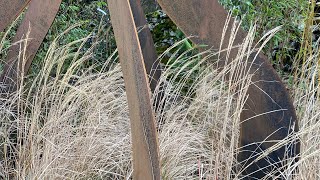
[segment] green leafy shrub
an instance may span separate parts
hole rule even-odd
[[[308,1],[304,0],[246,0],[242,1],[236,0],[220,0],[221,4],[227,7],[233,14],[241,19],[243,28],[247,31],[253,22],[257,24],[256,38],[260,38],[268,31],[278,26],[282,26],[282,30],[274,36],[271,40],[265,47],[265,52],[270,58],[272,57],[277,63],[282,59],[290,55],[290,52],[293,47],[293,42],[300,42],[304,28],[304,19],[308,11]],[[280,51],[273,52],[275,48],[279,48],[282,50]],[[289,57],[292,59],[294,57]]]

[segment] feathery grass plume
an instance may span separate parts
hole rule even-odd
[[[320,52],[319,39],[312,39],[312,32],[320,27],[313,25],[315,16],[314,9],[317,3],[313,0],[309,2],[309,13],[305,20],[305,26],[301,44],[301,48],[295,60],[293,69],[295,81],[292,84],[292,92],[294,99],[294,104],[297,110],[297,114],[299,121],[300,130],[298,134],[301,142],[301,152],[300,161],[292,166],[298,166],[299,170],[295,179],[319,179],[320,175],[320,145],[319,141],[320,133],[320,116],[319,111],[320,106],[319,91],[320,83],[319,58]]]
[[[132,174],[130,125],[129,120],[125,89],[120,65],[114,60],[118,58],[116,52],[108,58],[100,71],[96,70],[97,63],[89,67],[82,67],[83,63],[94,59],[91,50],[83,52],[81,47],[74,51],[78,43],[82,44],[86,42],[87,38],[65,45],[59,45],[59,39],[62,35],[52,42],[46,56],[43,60],[44,64],[37,77],[24,83],[17,92],[1,100],[0,111],[0,176],[5,179],[13,178],[26,179],[130,179]],[[238,151],[238,142],[241,111],[246,100],[246,91],[251,82],[252,75],[245,71],[243,67],[248,56],[256,47],[252,45],[254,29],[251,30],[247,38],[241,46],[237,58],[218,71],[216,67],[217,62],[208,62],[209,58],[218,57],[219,52],[208,51],[201,53],[202,59],[197,55],[190,57],[186,57],[187,52],[180,54],[172,52],[172,63],[165,67],[161,83],[165,97],[161,101],[163,109],[157,112],[161,165],[161,179],[241,179],[239,172],[244,169],[235,170],[238,165],[235,156]],[[297,87],[295,101],[299,116],[301,129],[298,135],[301,137],[302,153],[300,161],[288,167],[283,177],[291,177],[295,173],[297,179],[306,177],[313,179],[319,178],[319,143],[318,96],[315,96],[316,90],[316,78],[310,79],[301,79],[300,82],[305,84],[303,89]],[[62,67],[67,61],[70,62],[68,70],[63,72]],[[232,81],[224,80],[227,73]],[[299,166],[299,171],[293,173],[295,166]],[[316,77],[318,74],[312,74],[308,77]],[[289,143],[289,138],[281,143]],[[187,86],[187,91],[181,91]],[[174,45],[179,46],[183,41]],[[267,156],[267,152],[260,156]],[[158,97],[154,96],[153,101]],[[172,48],[165,53],[170,52]]]
[[[58,178],[63,179],[68,178],[73,179],[98,177],[120,179],[129,178],[132,172],[131,166],[130,129],[125,90],[121,70],[118,64],[110,64],[116,56],[116,52],[107,60],[101,71],[94,71],[94,66],[82,68],[82,64],[92,58],[91,51],[83,52],[80,49],[74,52],[75,44],[84,43],[87,39],[81,39],[75,42],[62,46],[58,46],[61,35],[51,45],[44,60],[43,68],[32,81],[24,81],[16,92],[3,101],[1,108],[2,139],[1,170],[3,177],[15,177],[21,179],[29,178],[34,179]],[[215,140],[211,138],[226,123],[214,119],[225,116],[223,108],[227,101],[231,109],[234,94],[228,98],[229,88],[222,83],[225,72],[231,67],[226,67],[224,71],[218,72],[213,66],[201,67],[201,63],[205,62],[205,58],[194,66],[189,66],[200,60],[198,55],[187,59],[180,55],[173,64],[166,69],[162,79],[166,96],[165,110],[157,116],[166,123],[159,126],[163,179],[196,178],[209,170],[209,163],[216,161],[211,154],[212,149],[216,150],[216,147],[211,146]],[[187,93],[181,93],[181,89],[192,75],[195,80]],[[71,58],[71,62],[66,72],[61,71],[65,62]],[[169,78],[169,74],[178,74],[183,75],[179,82],[175,81],[176,75]],[[233,161],[233,152],[229,152],[230,157],[229,166]],[[219,112],[214,110],[217,102],[220,102]],[[183,64],[180,69],[174,68],[175,63]],[[192,74],[197,69],[201,74]],[[236,138],[234,138],[232,148],[236,143]],[[211,93],[202,93],[207,90]],[[211,56],[211,52],[206,52]]]

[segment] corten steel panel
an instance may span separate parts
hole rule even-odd
[[[22,74],[22,65],[21,58],[18,63],[18,56],[20,49],[20,44],[10,47],[7,58],[4,68],[4,71],[0,77],[0,81],[4,82],[5,84],[9,84],[14,85],[10,88],[14,88],[17,83],[17,75],[22,75],[26,74],[36,53],[47,33],[59,9],[60,4],[62,0],[32,0],[29,5],[28,9],[22,23],[19,27],[13,42],[16,42],[22,39],[26,38],[26,35],[30,29],[29,38],[26,49],[26,62],[24,68],[24,74]],[[19,69],[17,67],[19,63]]]
[[[156,51],[150,30],[148,27],[145,15],[141,6],[141,4],[140,0],[130,0],[130,4],[136,27],[137,27],[139,33],[138,34],[139,39],[143,55],[145,65],[148,76],[149,74],[150,88],[153,93],[157,85],[161,75],[161,70],[160,63],[158,59]]]
[[[0,32],[4,30],[15,18],[19,15],[28,4],[30,0],[0,0]]]
[[[155,125],[155,119],[150,100],[150,93],[146,71],[144,66],[144,62],[139,40],[130,5],[129,0],[107,0],[108,4],[112,23],[114,30],[117,45],[124,79],[129,108],[129,112],[131,125],[132,147],[133,151],[133,179],[140,180],[153,180],[151,179],[160,180],[159,153],[157,137]]]
[[[256,72],[252,79],[255,84],[250,86],[247,93],[249,96],[245,105],[245,109],[241,114],[241,122],[240,147],[253,143],[260,142],[267,140],[282,140],[288,136],[288,132],[292,132],[291,125],[295,123],[294,131],[298,131],[297,120],[293,104],[285,87],[280,78],[270,64],[268,60],[263,54],[259,54],[255,61],[255,65],[251,68],[251,72]],[[198,44],[205,44],[219,50],[224,25],[227,18],[227,13],[217,0],[157,0],[162,8],[169,16],[183,31],[188,36],[198,36],[191,39]],[[264,171],[271,171],[272,167],[267,167],[271,164],[264,160],[254,162],[254,158],[250,158],[251,152],[256,151],[258,145],[252,145],[242,148],[243,151],[238,154],[238,160],[241,162],[247,161],[241,164],[243,168],[252,163],[242,175],[249,175],[256,178],[260,178],[265,175],[259,167],[265,167]],[[270,161],[278,162],[284,159],[285,147],[283,147],[273,152],[267,157],[273,159]],[[235,39],[234,45],[242,43],[246,35],[243,30],[239,30],[238,34]],[[297,139],[297,145],[288,147],[292,150],[288,157],[292,157],[300,152],[300,145]],[[260,147],[264,151],[275,143],[262,143]],[[227,61],[233,60],[237,53],[236,48],[230,55]],[[224,38],[228,40],[231,32],[229,28]],[[254,55],[252,55],[248,64],[252,62]],[[222,49],[227,47],[226,43],[222,45]],[[255,116],[263,113],[267,113],[263,115]],[[251,117],[252,119],[245,121]],[[270,112],[277,110],[276,112]],[[230,24],[232,25],[233,21]]]

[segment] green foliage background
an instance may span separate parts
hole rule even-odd
[[[243,28],[247,30],[255,22],[257,26],[256,38],[260,38],[268,31],[277,26],[282,26],[282,30],[274,36],[264,49],[265,53],[272,59],[274,64],[279,63],[285,57],[292,59],[292,42],[300,42],[304,28],[304,20],[308,11],[308,1],[304,0],[245,0],[241,1],[237,0],[219,0],[223,5],[242,21]],[[70,30],[60,41],[61,44],[67,44],[81,38],[83,38],[91,34],[92,38],[83,49],[83,51],[90,47],[93,42],[97,41],[102,42],[96,46],[93,62],[88,62],[88,65],[95,63],[103,63],[108,56],[115,50],[116,46],[108,16],[107,4],[105,0],[64,0],[61,5],[59,12],[42,45],[33,63],[31,73],[36,73],[41,64],[41,60],[45,55],[52,40],[64,31],[75,24],[80,25]],[[185,38],[183,34],[160,8],[153,3],[153,0],[144,0],[143,5],[147,12],[147,18],[150,24],[158,54],[162,53],[176,42]],[[182,47],[178,47],[182,51],[188,50],[193,48],[192,42],[186,40]],[[108,37],[104,39],[94,39],[99,32]],[[171,54],[164,58],[162,63],[166,64]],[[96,9],[99,8],[106,12],[105,16]],[[14,31],[9,35],[13,38]],[[9,47],[10,38],[7,43]],[[98,31],[99,27],[103,31]],[[274,51],[275,47],[279,50]],[[69,65],[66,63],[65,68]]]
[[[285,58],[293,60],[292,53],[294,42],[300,42],[301,40],[304,29],[304,22],[306,17],[308,13],[308,7],[309,3],[305,0],[245,0],[241,1],[237,0],[219,0],[223,5],[232,12],[233,15],[238,17],[242,21],[242,25],[245,30],[248,30],[253,23],[257,24],[256,38],[260,38],[268,31],[278,26],[282,26],[281,31],[276,34],[266,46],[264,49],[265,53],[275,62],[272,63],[281,63],[280,61]],[[280,50],[273,52],[274,48],[280,48]]]

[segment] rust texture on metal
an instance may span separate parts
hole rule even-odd
[[[250,70],[250,72],[255,72],[252,80],[255,84],[250,86],[247,93],[249,97],[241,114],[241,127],[240,142],[239,146],[242,147],[242,151],[238,154],[238,159],[242,167],[249,166],[243,174],[258,178],[265,176],[264,172],[270,171],[285,159],[285,148],[291,148],[287,157],[292,157],[300,153],[298,139],[296,145],[286,145],[268,155],[269,160],[263,159],[256,162],[255,159],[257,156],[251,152],[261,153],[276,143],[264,143],[260,144],[259,142],[285,139],[292,130],[292,124],[295,124],[294,131],[298,131],[297,119],[294,107],[286,88],[277,74],[270,64],[268,60],[263,54],[259,54],[255,60],[255,64]],[[182,30],[188,36],[193,36],[192,41],[198,44],[205,44],[216,49],[219,49],[224,26],[228,15],[224,8],[218,2],[218,0],[157,0],[162,8],[168,15]],[[241,44],[246,36],[246,33],[240,29],[234,41],[234,45]],[[231,61],[238,54],[236,49],[231,52],[227,61]],[[229,39],[231,32],[229,27],[223,39]],[[227,43],[223,43],[222,49],[227,47]],[[252,55],[251,60],[250,65],[253,60],[254,55]],[[274,163],[272,166],[270,162]]]
[[[158,59],[156,51],[150,30],[147,24],[146,18],[142,8],[140,0],[130,0],[130,4],[136,27],[137,27],[138,31],[138,35],[142,52],[143,54],[144,62],[147,73],[149,76],[150,88],[153,93],[157,85],[161,75],[161,70],[160,63]]]
[[[148,80],[144,64],[143,56],[134,20],[131,9],[129,0],[107,0],[111,18],[111,22],[113,26],[121,64],[122,70],[124,77],[127,96],[129,108],[129,112],[131,124],[132,148],[133,148],[133,178],[141,180],[160,179],[159,154],[157,135],[155,124],[155,119],[150,100],[150,91],[148,85]]]
[[[29,0],[0,0],[0,32],[1,32],[21,13],[28,4],[31,1]]]
[[[61,5],[61,0],[32,0],[30,3],[27,11],[21,25],[20,25],[16,34],[14,38],[13,43],[25,38],[29,31],[28,40],[27,44],[22,43],[22,49],[26,45],[25,56],[26,60],[18,59],[18,57],[20,50],[20,43],[10,47],[7,58],[5,63],[4,70],[0,78],[0,82],[1,81],[7,84],[17,84],[17,76],[26,74],[36,53],[47,33],[59,9],[60,3]],[[25,63],[21,62],[25,60]],[[19,68],[17,67],[19,64]]]

